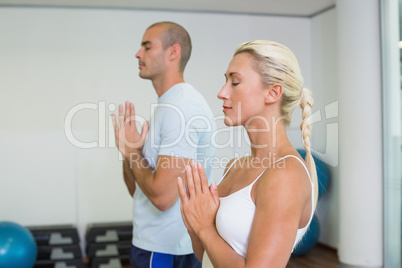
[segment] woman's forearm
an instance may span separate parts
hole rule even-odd
[[[192,243],[193,250],[195,255],[200,262],[202,262],[202,260],[204,252],[204,248],[201,242],[195,233],[190,233],[189,231],[189,233]]]
[[[204,249],[214,267],[214,268],[227,267],[235,268],[239,267],[244,268],[245,266],[245,259],[240,255],[234,251],[224,239],[220,236],[215,228],[210,228],[207,230],[203,230],[198,234],[198,238],[201,242]]]

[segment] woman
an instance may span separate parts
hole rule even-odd
[[[307,229],[313,216],[318,194],[317,179],[314,161],[310,149],[310,118],[313,101],[310,91],[302,88],[303,80],[295,55],[286,47],[273,41],[258,40],[245,43],[239,46],[234,55],[225,74],[226,82],[217,97],[223,101],[223,111],[225,115],[225,124],[229,126],[243,126],[247,131],[251,144],[251,156],[230,160],[218,187],[213,182],[209,188],[202,166],[194,162],[186,170],[186,180],[178,179],[182,217],[192,240],[193,248],[197,258],[203,262],[203,267],[285,267],[292,251]],[[303,120],[301,127],[306,156],[305,163],[287,137],[286,128],[290,121],[292,112],[298,104],[302,108]]]

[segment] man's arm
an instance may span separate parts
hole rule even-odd
[[[134,105],[126,101],[126,111],[123,116],[123,105],[119,106],[119,128],[115,115],[111,114],[115,132],[116,143],[120,152],[124,156],[126,164],[125,171],[125,181],[130,194],[135,192],[135,181],[151,202],[161,211],[165,211],[174,205],[178,198],[177,181],[177,177],[183,173],[186,166],[190,163],[190,159],[165,155],[159,155],[155,168],[152,168],[142,154],[142,149],[144,145],[148,130],[148,124],[144,123],[141,135],[137,130],[135,122],[135,116]],[[128,171],[132,172],[132,178]]]
[[[119,151],[120,151],[124,158],[123,161],[123,174],[124,180],[130,195],[133,196],[136,188],[135,182],[136,180],[134,175],[130,167],[127,157],[128,151],[126,153],[126,146],[128,150],[134,146],[138,150],[142,150],[145,140],[147,134],[148,128],[147,124],[143,124],[143,130],[141,134],[137,131],[135,124],[135,118],[134,105],[128,102],[125,103],[126,108],[126,112],[123,116],[123,105],[119,105],[119,115],[118,119],[120,127],[118,126],[116,116],[115,114],[112,114],[112,122],[114,127],[115,135],[115,141]],[[131,131],[133,135],[125,135]],[[132,140],[137,141],[132,143]],[[129,141],[128,138],[133,139]]]
[[[135,185],[135,178],[126,159],[124,159],[123,162],[123,175],[125,183],[127,187],[128,191],[131,196],[133,196],[135,191],[136,186]]]
[[[155,169],[150,167],[144,157],[141,151],[136,151],[135,153],[131,153],[130,159],[126,159],[127,163],[131,163],[131,171],[135,180],[141,189],[151,202],[161,211],[166,211],[175,204],[179,196],[177,188],[177,178],[183,174],[186,166],[190,164],[191,159],[171,156],[161,155],[158,157]]]

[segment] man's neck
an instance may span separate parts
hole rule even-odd
[[[165,77],[164,79],[158,80],[153,80],[152,83],[156,92],[159,98],[161,96],[172,87],[177,84],[185,82],[182,75],[179,75],[175,77]]]

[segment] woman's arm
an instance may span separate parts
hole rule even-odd
[[[252,194],[256,205],[256,210],[252,225],[246,257],[247,263],[247,267],[285,267],[289,259],[297,233],[297,229],[305,226],[308,222],[311,213],[311,209],[305,209],[311,206],[311,187],[309,179],[304,169],[296,159],[291,158],[287,158],[285,165],[275,167],[266,171],[255,184]]]
[[[180,202],[180,208],[182,216],[183,221],[185,226],[186,227],[191,240],[192,244],[193,251],[197,259],[201,262],[203,257],[204,252],[204,248],[201,242],[198,238],[196,234],[191,226],[187,221],[186,215],[184,214],[183,209],[183,202]],[[181,191],[183,191],[183,195],[188,195],[185,191],[182,179],[179,176],[178,180],[178,184],[179,198],[181,198],[182,200]]]
[[[214,182],[208,188],[208,182],[201,164],[192,163],[191,167],[186,167],[187,192],[185,191],[182,178],[178,179],[179,194],[181,199],[181,210],[184,222],[191,235],[194,248],[197,258],[202,259],[202,253],[199,252],[204,249],[208,255],[215,268],[224,267],[244,267],[245,263],[243,258],[238,254],[221,238],[216,229],[215,224],[216,213],[219,207],[219,197],[217,187]]]
[[[205,250],[201,242],[195,233],[190,233],[189,231],[189,233],[192,243],[193,250],[195,255],[200,262],[202,262],[204,251]]]
[[[236,268],[242,268],[246,267],[246,263],[244,258],[233,250],[226,242],[217,232],[216,228],[209,229],[205,229],[198,233],[199,238],[203,245],[205,249],[204,254],[207,254],[209,259],[212,264],[214,268],[223,268],[227,267]]]

